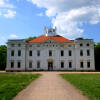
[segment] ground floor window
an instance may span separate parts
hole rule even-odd
[[[20,68],[21,67],[21,63],[20,60],[17,64],[17,67]]]
[[[61,62],[61,68],[64,68],[64,62]]]
[[[14,61],[11,61],[11,68],[14,68]]]
[[[82,60],[80,63],[80,67],[83,68],[84,66],[84,64]]]
[[[87,62],[87,67],[90,68],[90,61]]]
[[[69,68],[72,68],[72,62],[70,60],[69,64]]]
[[[37,68],[40,68],[40,61],[37,61]]]
[[[29,64],[29,68],[32,68],[32,61],[30,61]]]

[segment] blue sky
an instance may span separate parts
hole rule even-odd
[[[53,27],[56,26],[57,28],[57,33],[66,37],[70,39],[73,39],[79,37],[90,38],[94,39],[95,42],[100,42],[100,10],[99,3],[98,0],[95,0],[98,2],[96,5],[96,1],[94,4],[89,3],[87,6],[87,2],[80,2],[80,5],[78,1],[78,0],[75,1],[77,1],[75,5],[72,5],[72,3],[66,0],[59,0],[59,2],[56,2],[56,0],[0,0],[0,45],[6,44],[7,40],[10,39],[21,39],[33,36],[37,36],[42,35],[44,30],[44,26],[49,26]],[[70,9],[67,5],[67,4],[69,5],[70,3]],[[72,1],[74,0],[69,0]],[[88,11],[86,10],[89,9]],[[64,6],[65,4],[65,8]]]

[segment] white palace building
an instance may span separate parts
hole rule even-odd
[[[49,70],[49,71],[58,70],[63,71],[61,70],[69,71],[67,70],[80,71],[90,71],[95,70],[94,61],[94,43],[92,39],[88,39],[78,38],[74,40],[70,40],[66,38],[56,34],[56,28],[45,28],[45,30],[44,34],[36,38],[29,41],[24,40],[26,39],[12,40],[8,40],[7,45],[7,64],[6,71],[24,71]]]

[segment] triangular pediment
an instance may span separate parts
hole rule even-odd
[[[45,43],[57,43],[57,41],[53,39],[49,39],[45,41],[43,42]]]

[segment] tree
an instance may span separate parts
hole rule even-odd
[[[36,38],[37,37],[30,37],[25,40],[28,41],[29,41]]]
[[[5,45],[1,45],[0,48],[0,70],[5,70],[6,66],[6,61],[7,51],[7,47]]]
[[[98,44],[95,44],[95,50],[94,48],[95,54],[95,66],[96,70],[100,70],[100,43],[96,43]]]

